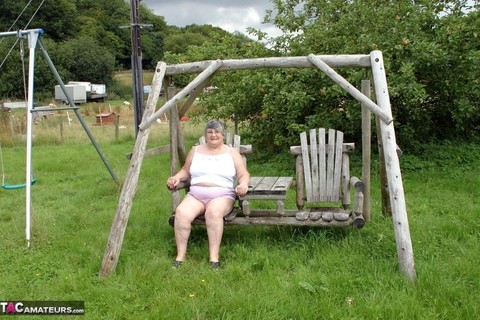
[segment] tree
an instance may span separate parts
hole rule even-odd
[[[47,46],[50,56],[64,79],[73,80],[83,79],[90,82],[110,83],[114,69],[130,68],[131,58],[130,13],[130,5],[123,0],[52,0],[48,1],[4,0],[0,2],[0,25],[5,31],[12,26],[11,30],[41,28],[46,32],[42,37]],[[155,15],[146,7],[140,6],[142,23],[153,25],[142,33],[142,42],[144,62],[144,68],[151,68],[162,58],[164,32],[168,29],[163,18]],[[16,54],[19,50],[17,45],[14,49],[15,55],[7,58],[0,73],[0,81],[5,84],[0,89],[1,97],[23,98],[22,87],[21,68]],[[40,58],[36,64],[36,68],[40,69],[46,67],[47,74],[36,72],[36,83],[35,87],[36,93],[47,96],[51,94],[55,81],[46,64]],[[2,58],[6,57],[16,39],[3,40],[0,44],[0,54]]]
[[[86,37],[81,37],[81,38],[70,40],[62,44],[60,51],[65,56],[65,60],[70,62],[67,69],[69,72],[71,79],[65,79],[67,80],[86,81],[94,83],[103,83],[108,84],[112,81],[115,62],[114,57],[108,50],[98,45],[92,38]]]
[[[228,33],[220,28],[209,25],[199,25],[194,24],[181,28],[174,26],[170,26],[167,35],[165,39],[165,46],[166,50],[171,54],[186,54],[190,46],[200,46],[204,43],[209,42],[209,38],[213,36],[220,35],[228,35]]]
[[[314,54],[348,54],[369,53],[374,50],[381,50],[384,56],[394,117],[400,144],[406,149],[429,140],[441,139],[470,138],[478,135],[479,121],[478,102],[478,11],[474,10],[467,14],[467,1],[442,1],[421,0],[413,2],[409,0],[390,1],[386,0],[312,0],[306,1],[274,0],[274,10],[267,13],[266,22],[272,22],[286,34],[270,40],[269,44],[277,53],[294,56]],[[238,120],[247,121],[252,134],[265,142],[260,149],[283,149],[293,142],[299,131],[309,127],[332,126],[342,129],[351,138],[359,140],[361,136],[359,103],[323,75],[317,69],[303,71],[285,70],[272,71],[264,80],[255,79],[264,95],[253,94],[254,90],[243,83],[249,83],[252,78],[232,84],[223,83],[223,87],[235,86],[218,100],[231,107],[232,113],[244,117]],[[338,71],[353,84],[359,84],[362,79],[370,77],[365,70],[343,69]],[[248,108],[248,115],[237,102],[242,95],[255,99],[256,108]],[[465,82],[458,81],[458,66],[466,73]],[[265,39],[265,34],[251,29],[253,33]]]

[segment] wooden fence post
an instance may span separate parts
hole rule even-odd
[[[61,142],[65,141],[64,140],[64,119],[63,115],[60,115],[59,118],[60,137]]]

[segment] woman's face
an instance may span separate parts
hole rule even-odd
[[[207,129],[206,132],[206,140],[207,144],[212,145],[210,146],[215,146],[223,144],[224,138],[224,136],[221,131],[213,129]]]

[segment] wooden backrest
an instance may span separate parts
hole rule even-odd
[[[297,162],[297,173],[301,170],[305,191],[305,198],[306,202],[335,202],[348,197],[349,180],[350,178],[348,152],[352,152],[355,146],[351,143],[343,143],[343,132],[332,129],[328,129],[320,128],[301,133],[300,138],[301,146],[291,147],[291,153],[301,157],[301,161]]]

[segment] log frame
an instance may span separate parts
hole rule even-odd
[[[385,163],[390,201],[397,248],[397,255],[399,259],[400,268],[401,272],[407,276],[409,280],[416,281],[416,274],[414,265],[413,252],[408,220],[406,206],[405,196],[403,188],[402,178],[397,150],[396,138],[393,123],[387,123],[379,121]],[[391,114],[391,108],[382,53],[379,51],[373,51],[371,55],[372,69],[376,98],[378,105],[382,107],[386,112]]]
[[[116,214],[110,234],[100,272],[100,276],[105,276],[114,271],[117,263],[129,214],[136,189],[151,124],[175,105],[177,101],[192,93],[197,87],[205,85],[217,71],[224,71],[269,68],[310,68],[315,65],[362,103],[376,115],[381,140],[382,154],[385,160],[384,167],[385,168],[395,233],[400,269],[411,281],[416,280],[411,239],[409,230],[406,206],[400,167],[397,154],[398,150],[395,140],[395,133],[382,54],[379,50],[372,52],[368,55],[310,55],[306,57],[287,57],[209,61],[167,66],[162,62],[158,63],[147,105],[137,138],[126,180],[122,189]],[[376,104],[363,93],[353,88],[349,83],[345,83],[340,76],[331,70],[335,67],[348,67],[371,68],[372,72],[376,99]],[[200,73],[193,81],[179,92],[157,111],[152,114],[159,96],[163,77],[189,73]]]
[[[138,132],[134,150],[130,162],[125,181],[122,188],[117,209],[106,246],[101,268],[99,272],[99,277],[107,276],[115,270],[119,257],[123,242],[124,236],[137,186],[149,135],[151,130],[146,130],[142,132]],[[165,62],[159,62],[156,67],[154,77],[152,83],[152,91],[149,95],[146,108],[143,115],[143,120],[147,119],[154,111],[159,97],[163,80],[165,76],[166,66]]]

